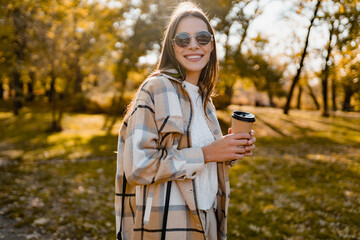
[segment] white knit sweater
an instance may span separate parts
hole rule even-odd
[[[190,82],[184,81],[183,84],[191,99],[193,108],[193,116],[191,126],[191,131],[192,147],[202,147],[211,144],[215,139],[210,130],[206,121],[206,117],[204,112],[202,99],[199,93],[199,87],[192,84]],[[215,162],[211,163],[207,163],[202,171],[195,179],[198,196],[198,205],[201,210],[207,210],[211,208],[214,203],[215,198],[218,190],[217,171],[217,166]]]

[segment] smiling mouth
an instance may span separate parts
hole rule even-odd
[[[189,60],[198,60],[202,58],[204,56],[202,55],[186,55],[185,58]]]

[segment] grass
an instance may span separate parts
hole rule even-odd
[[[360,114],[336,112],[332,118],[322,118],[319,112],[291,110],[290,115],[283,115],[280,109],[240,107],[241,110],[253,112],[258,117],[254,127],[257,139],[255,155],[242,161],[230,170],[231,191],[228,225],[228,239],[360,239]],[[25,107],[17,117],[13,116],[8,106],[0,103],[0,182],[0,213],[16,220],[16,227],[26,226],[48,239],[113,239],[115,234],[115,218],[113,213],[114,197],[113,192],[116,163],[115,154],[119,120],[110,134],[101,129],[106,118],[102,115],[74,114],[65,114],[62,132],[52,133],[46,131],[50,124],[51,116],[45,107]],[[225,132],[231,119],[230,112],[234,106],[225,111],[217,111]]]
[[[64,130],[60,132],[47,132],[52,116],[41,108],[24,108],[19,116],[15,117],[10,113],[10,109],[3,106],[0,112],[0,168],[5,174],[0,174],[0,213],[16,219],[16,227],[29,226],[37,233],[55,239],[113,239],[115,230],[113,210],[114,202],[114,180],[116,164],[116,156],[114,152],[116,150],[118,122],[110,134],[101,129],[106,116],[100,115],[74,114],[65,114],[63,121]]]
[[[360,239],[360,148],[360,123],[358,114],[340,114],[328,119],[322,118],[318,112],[292,111],[290,116],[283,115],[279,109],[256,108],[243,107],[242,110],[254,112],[257,117],[257,121],[254,128],[257,134],[257,147],[255,156],[242,161],[230,171],[232,193],[229,214],[229,239]]]

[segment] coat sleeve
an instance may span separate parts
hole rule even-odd
[[[183,118],[174,114],[159,116],[157,110],[159,106],[155,106],[156,104],[161,105],[165,103],[162,101],[158,103],[155,96],[155,102],[137,99],[127,122],[126,137],[123,146],[123,166],[126,177],[129,183],[135,185],[145,185],[158,182],[186,179],[192,179],[203,170],[204,162],[204,157],[201,147],[196,147],[178,149],[178,145],[181,134],[183,134]],[[173,104],[175,108],[181,105]]]

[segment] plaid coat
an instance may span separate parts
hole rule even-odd
[[[201,147],[191,147],[190,127],[192,119],[192,107],[190,99],[186,94],[180,80],[165,74],[161,74],[147,79],[141,87],[135,99],[135,103],[128,116],[124,119],[119,132],[115,194],[116,231],[118,239],[128,240],[133,239],[176,239],[180,240],[191,239],[205,239],[204,233],[199,214],[195,181],[196,175],[201,172],[204,166],[204,157]],[[218,239],[226,239],[227,227],[227,213],[230,191],[229,183],[228,166],[223,163],[217,163],[218,178],[217,207]],[[207,123],[215,138],[220,139],[222,135],[213,104],[209,103],[206,110],[209,117]],[[185,201],[185,205],[173,205],[169,202],[171,189],[175,183]]]

